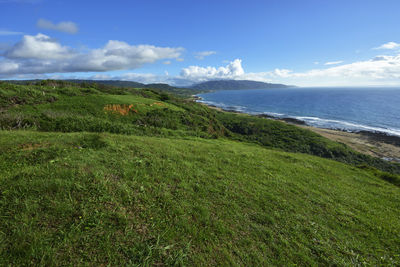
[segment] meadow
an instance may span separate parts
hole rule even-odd
[[[400,165],[355,152],[344,144],[336,143],[310,131],[280,122],[239,114],[219,112],[185,98],[150,89],[122,88],[93,84],[75,84],[59,81],[43,81],[25,85],[0,83],[0,232],[0,265],[22,266],[27,265],[126,265],[231,266],[308,265],[400,265],[400,194],[399,181]]]

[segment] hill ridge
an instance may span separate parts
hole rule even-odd
[[[240,80],[224,79],[219,80],[215,80],[207,81],[195,84],[189,87],[198,90],[235,90],[258,89],[270,89],[289,88],[295,86],[283,85],[285,84],[269,83],[264,82],[249,80]]]

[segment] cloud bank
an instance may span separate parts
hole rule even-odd
[[[196,82],[219,79],[234,79],[239,80],[244,79],[268,82],[292,84],[302,86],[350,86],[381,85],[400,85],[400,54],[390,56],[386,55],[377,56],[368,60],[355,62],[347,64],[340,64],[343,62],[327,62],[331,64],[325,64],[327,68],[318,68],[303,72],[298,72],[288,69],[275,69],[271,71],[261,72],[245,72],[242,66],[242,60],[236,59],[225,66],[217,68],[209,66],[209,67],[192,66],[183,69],[177,79],[177,81]]]
[[[61,73],[82,72],[101,72],[117,70],[135,69],[149,63],[153,63],[159,60],[168,59],[178,59],[183,51],[183,48],[158,47],[150,45],[131,45],[125,42],[114,40],[110,40],[101,48],[90,50],[84,54],[69,47],[61,45],[60,43],[46,35],[42,34],[38,34],[34,36],[25,35],[22,40],[5,51],[0,59],[0,77],[9,77],[14,75],[27,74]]]
[[[361,61],[356,62],[323,69],[315,69],[304,72],[295,72],[287,69],[283,75],[280,70],[276,70],[272,72],[266,73],[266,76],[274,79],[290,81],[300,85],[314,85],[337,86],[370,85],[396,85],[400,84],[400,54],[396,55],[390,56],[385,55],[381,56],[377,56],[369,60]]]
[[[66,33],[73,34],[77,33],[79,29],[76,23],[68,21],[60,22],[57,24],[54,23],[48,20],[43,19],[39,19],[36,24],[38,28],[52,30],[58,31]]]
[[[267,82],[291,84],[302,86],[339,86],[400,85],[400,52],[392,51],[392,55],[379,55],[367,60],[344,64],[340,61],[326,63],[308,71],[297,72],[287,68],[276,69],[263,72],[246,72],[242,65],[242,60],[238,58],[228,63],[224,66],[198,66],[194,65],[183,68],[178,75],[142,73],[129,72],[122,74],[113,75],[109,73],[102,73],[118,70],[131,70],[139,68],[144,65],[160,61],[167,66],[174,60],[181,61],[184,49],[180,47],[160,47],[149,45],[131,45],[122,41],[110,40],[102,47],[84,52],[63,45],[56,40],[44,34],[38,34],[34,36],[25,34],[19,42],[12,46],[6,47],[0,55],[0,78],[82,78],[82,75],[76,76],[64,76],[67,73],[90,72],[100,72],[95,75],[86,78],[95,79],[115,79],[137,81],[145,83],[163,82],[171,84],[184,86],[204,81],[222,79],[251,80]],[[382,44],[382,47],[396,47],[390,43]],[[64,73],[61,77],[58,73]]]
[[[223,67],[223,66],[218,68],[212,67],[208,67],[190,66],[186,68],[183,68],[180,74],[181,78],[194,81],[201,81],[213,79],[234,79],[235,77],[239,77],[243,75],[244,71],[242,67],[240,59],[235,59],[234,61],[230,62],[227,66]]]

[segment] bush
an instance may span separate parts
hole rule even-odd
[[[163,92],[160,96],[160,100],[163,101],[169,100],[170,98],[168,94],[164,93]]]

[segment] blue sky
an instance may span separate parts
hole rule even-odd
[[[178,85],[184,85],[212,79],[247,79],[310,86],[400,85],[400,0],[372,0],[323,1],[309,0],[237,1],[231,0],[179,1],[173,0],[121,1],[0,0],[0,79],[57,78],[122,79],[146,82],[165,82]]]

